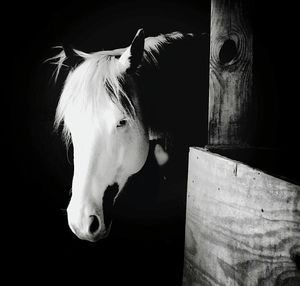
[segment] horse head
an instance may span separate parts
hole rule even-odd
[[[129,177],[140,171],[147,159],[149,148],[149,129],[143,117],[143,112],[140,102],[140,96],[137,81],[139,70],[143,65],[157,63],[156,57],[162,46],[182,37],[181,33],[174,33],[145,39],[142,28],[137,33],[129,47],[110,51],[104,51],[88,54],[77,51],[73,51],[84,60],[70,71],[65,83],[56,112],[56,128],[63,122],[65,139],[73,143],[74,161],[74,171],[72,185],[72,196],[67,209],[69,227],[79,238],[91,241],[96,241],[107,236],[109,232],[111,223],[106,220],[103,208],[105,193],[112,186],[118,186],[118,190],[112,202],[114,202],[124,187]],[[162,148],[157,147],[155,151],[159,164],[165,163],[167,157]],[[58,64],[63,65],[69,51],[58,56]]]

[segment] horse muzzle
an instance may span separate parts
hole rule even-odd
[[[75,235],[79,238],[83,240],[87,240],[93,242],[95,242],[101,239],[105,238],[109,235],[111,224],[107,227],[104,222],[103,216],[95,213],[90,215],[88,212],[77,212],[69,208],[68,209],[68,223],[70,228]]]

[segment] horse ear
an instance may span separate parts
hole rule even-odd
[[[125,51],[121,56],[119,60],[121,64],[125,67],[126,71],[130,73],[135,71],[140,64],[143,56],[145,38],[143,29],[139,29],[133,40],[131,44]]]

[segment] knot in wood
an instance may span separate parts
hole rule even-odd
[[[237,53],[237,47],[235,41],[231,39],[226,39],[220,49],[219,54],[219,60],[221,64],[228,64],[236,57]]]

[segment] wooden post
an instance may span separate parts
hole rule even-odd
[[[253,126],[252,83],[252,67],[253,57],[252,48],[253,36],[247,13],[246,1],[238,0],[211,0],[211,28],[210,51],[210,65],[209,100],[208,131],[208,145],[216,146],[220,145],[233,146],[231,145],[247,146],[251,143],[252,137],[251,126]]]
[[[187,193],[184,268],[183,285],[189,286],[224,285],[243,285],[247,286],[266,285],[300,285],[300,186],[275,177],[241,163],[199,148],[191,148],[189,156],[188,187]],[[240,160],[242,155],[256,151],[254,125],[257,118],[252,82],[253,50],[253,35],[249,19],[247,4],[252,1],[234,0],[211,0],[211,25],[208,133],[208,149],[220,153],[231,153]]]
[[[224,285],[242,285],[246,286],[267,285],[300,285],[300,271],[299,267],[300,249],[300,187],[252,168],[242,163],[237,162],[199,148],[190,148],[185,244],[184,273],[183,285],[189,286]]]

